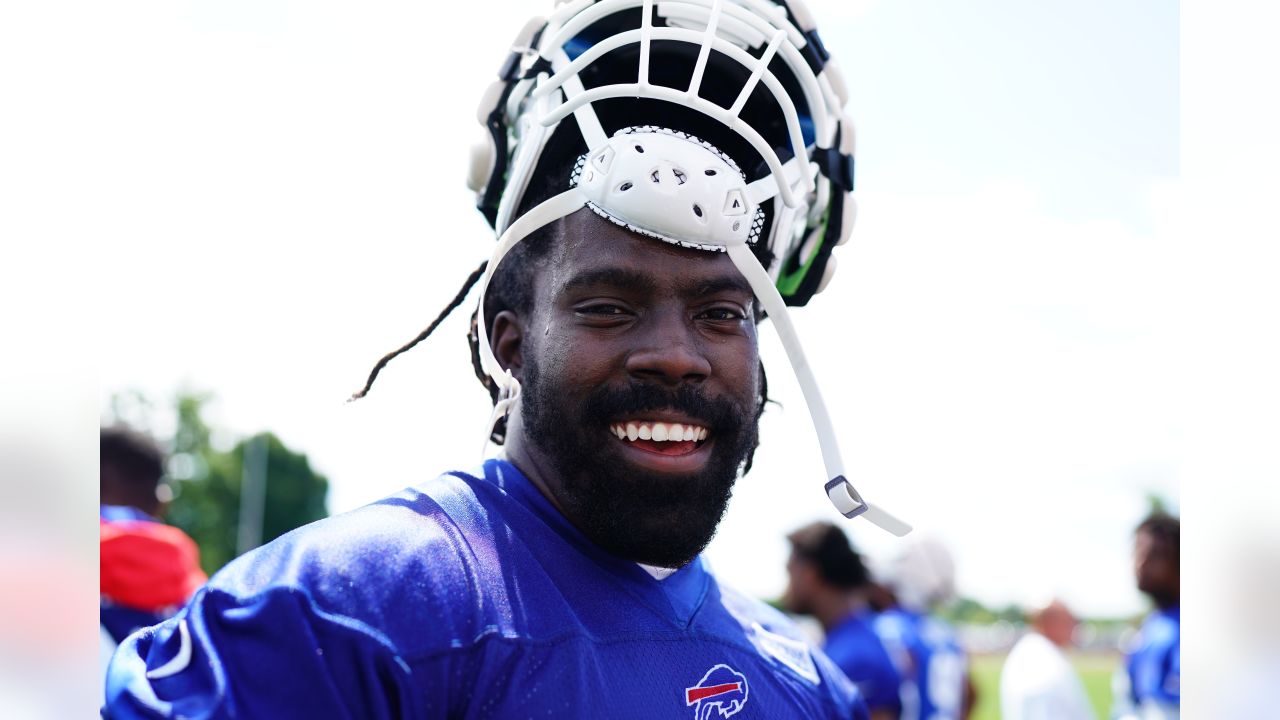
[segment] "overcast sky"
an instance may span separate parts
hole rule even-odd
[[[794,317],[832,410],[851,478],[866,496],[950,543],[959,559],[961,591],[992,603],[1021,602],[1056,592],[1086,614],[1140,612],[1129,569],[1129,538],[1151,492],[1179,501],[1178,375],[1167,360],[1174,351],[1169,263],[1178,169],[1178,9],[1170,2],[813,2],[826,45],[843,66],[858,134],[858,225],[829,290]],[[99,300],[101,392],[135,388],[161,399],[183,384],[217,394],[211,420],[239,434],[270,428],[331,478],[330,510],[348,510],[442,471],[476,463],[489,402],[470,372],[461,311],[430,342],[390,365],[367,400],[345,405],[375,360],[429,322],[493,245],[464,185],[476,103],[526,16],[550,8],[541,2],[343,4],[193,0],[98,9],[102,17],[82,17],[110,53],[75,68],[77,111],[98,119],[68,138],[37,181],[59,183],[60,159],[89,157],[88,174],[65,180],[88,192],[75,211],[106,231],[84,259],[113,269]],[[822,495],[823,469],[799,392],[772,332],[761,332],[771,392],[782,405],[767,412],[755,470],[742,482],[708,557],[727,580],[761,596],[776,596],[784,584],[785,532],[813,518],[840,519]],[[876,557],[894,552],[893,539],[856,521],[848,526],[858,544]]]

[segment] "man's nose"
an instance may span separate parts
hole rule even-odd
[[[637,346],[628,354],[625,365],[627,371],[633,378],[675,386],[683,382],[700,383],[710,375],[712,368],[691,319],[684,317],[684,312],[673,311],[652,312],[637,335]]]

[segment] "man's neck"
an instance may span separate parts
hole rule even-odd
[[[818,602],[813,614],[826,631],[829,632],[856,611],[863,609],[866,605],[866,600],[858,593],[841,593],[832,595]]]
[[[503,457],[517,467],[530,482],[552,505],[555,509],[572,522],[572,518],[567,514],[558,499],[548,479],[554,477],[552,467],[526,442],[518,410],[513,412],[508,417],[505,440],[502,451]]]

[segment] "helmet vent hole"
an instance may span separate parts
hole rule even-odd
[[[634,147],[637,152],[643,154],[645,151],[643,147],[638,144],[634,146]]]
[[[655,169],[650,173],[650,178],[653,183],[660,183],[660,175],[659,170]]]
[[[678,185],[684,185],[687,181],[687,175],[682,170],[673,168],[672,172],[676,180]]]
[[[621,184],[618,189],[619,192],[624,192],[631,189],[634,185],[629,181],[628,181]]]
[[[704,215],[703,211],[698,204],[693,204],[692,208],[695,215],[700,218]]]
[[[706,176],[714,176],[717,174],[716,170],[712,169],[707,169],[703,171]]]

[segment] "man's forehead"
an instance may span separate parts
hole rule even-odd
[[[752,294],[749,284],[725,253],[685,248],[636,233],[602,218],[586,207],[565,218],[559,250],[548,274],[551,291],[560,293],[590,284],[639,285],[686,294],[736,290],[748,296]]]

